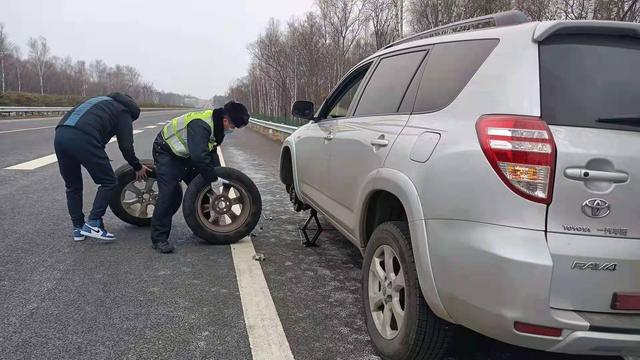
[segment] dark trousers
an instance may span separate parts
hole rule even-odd
[[[84,224],[83,203],[83,184],[81,166],[85,167],[95,183],[99,185],[88,220],[101,220],[105,213],[113,192],[117,186],[117,180],[103,145],[97,140],[72,127],[61,127],[56,130],[55,135],[54,145],[60,171],[65,183],[68,208],[74,227],[80,227]]]
[[[159,192],[151,223],[151,239],[154,244],[160,242],[168,240],[171,231],[172,217],[177,209],[174,204],[178,184],[183,181],[188,185],[198,174],[197,170],[194,168],[188,159],[179,157],[170,152],[165,146],[161,145],[162,140],[157,140],[154,144],[153,155],[155,160],[158,189]],[[219,158],[215,149],[212,153],[212,160],[216,166],[220,166]]]

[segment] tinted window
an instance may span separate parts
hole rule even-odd
[[[427,63],[416,99],[414,108],[414,112],[429,112],[439,110],[447,106],[456,98],[499,42],[496,38],[486,40],[478,40],[436,44],[428,57]]]
[[[640,40],[634,38],[588,35],[562,35],[553,37],[540,45],[541,107],[542,118],[550,124],[640,131],[640,55]]]
[[[426,52],[422,51],[420,52],[413,52],[382,59],[372,75],[363,92],[355,113],[356,116],[393,113],[397,112],[398,108],[408,86]]]
[[[355,82],[351,83],[346,91],[329,112],[328,117],[333,118],[339,117],[343,117],[347,115],[350,105],[354,98],[356,92],[364,76],[364,71],[361,77],[357,78]]]
[[[319,119],[333,118],[337,118],[346,116],[357,92],[371,64],[369,63],[352,72],[347,78],[342,81],[337,89],[329,97],[326,104],[320,112]]]

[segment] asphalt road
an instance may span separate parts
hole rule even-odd
[[[190,233],[179,211],[175,217],[171,239],[177,246],[177,254],[161,255],[151,249],[148,230],[125,224],[108,211],[105,219],[108,229],[119,237],[115,243],[105,244],[92,241],[72,242],[62,183],[55,163],[30,170],[8,170],[4,168],[53,154],[53,126],[58,120],[0,121],[0,329],[0,359],[252,359],[252,353],[230,246],[208,246]],[[328,231],[319,239],[319,248],[303,248],[296,228],[306,216],[292,211],[286,194],[278,179],[278,144],[248,129],[239,131],[225,139],[222,149],[227,165],[244,171],[256,182],[262,194],[264,214],[252,240],[256,252],[266,255],[261,267],[292,354],[297,359],[377,359],[364,327],[360,295],[361,257],[359,251],[335,231]],[[467,341],[451,359],[585,359],[523,350],[470,334]],[[140,158],[150,158],[150,146],[162,123],[181,112],[144,112],[133,127],[143,131],[135,135],[136,150]],[[116,143],[106,145],[114,168],[124,163]],[[85,209],[89,209],[96,188],[85,173]]]

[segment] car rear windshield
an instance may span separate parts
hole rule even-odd
[[[640,131],[640,39],[630,37],[589,35],[558,35],[550,38],[540,45],[541,109],[542,118],[550,124],[556,125]]]

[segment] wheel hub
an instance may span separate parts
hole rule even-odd
[[[215,213],[219,215],[224,215],[228,214],[231,210],[232,207],[231,200],[229,197],[223,194],[213,196],[212,203],[213,204],[212,208]]]
[[[399,332],[404,323],[405,313],[405,302],[404,295],[405,283],[403,270],[397,255],[395,251],[388,245],[382,245],[375,251],[370,265],[368,285],[369,310],[377,329],[381,336],[389,340],[394,338]]]

